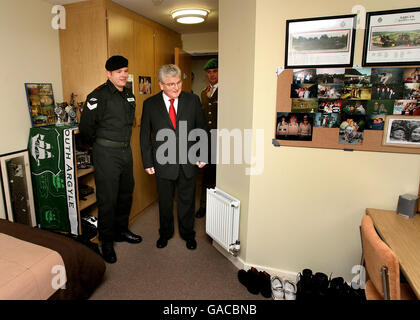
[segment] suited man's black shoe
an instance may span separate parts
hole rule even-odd
[[[117,260],[113,245],[113,242],[102,242],[102,256],[103,258],[106,262],[111,264],[116,262]]]
[[[125,242],[123,241],[130,243],[139,243],[142,241],[142,237],[139,235],[137,235],[128,230],[124,231],[126,232],[122,232],[116,236],[115,241],[118,242]]]
[[[157,240],[156,247],[161,249],[162,248],[166,247],[168,242],[168,239],[164,238],[165,237],[161,237]]]
[[[198,211],[196,212],[195,216],[196,218],[200,218],[204,217],[206,213],[206,209],[201,207],[200,207]]]
[[[197,246],[197,243],[195,239],[190,239],[186,240],[186,247],[190,250],[195,250]]]

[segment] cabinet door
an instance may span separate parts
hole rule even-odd
[[[134,21],[130,18],[118,13],[108,9],[107,12],[108,36],[108,56],[110,57],[114,55],[121,55],[125,57],[129,60],[129,71],[133,67],[134,63]]]

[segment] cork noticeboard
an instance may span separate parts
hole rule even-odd
[[[305,147],[316,148],[336,149],[356,151],[365,151],[384,152],[397,153],[420,154],[420,148],[386,146],[382,145],[383,135],[384,131],[380,130],[364,130],[364,139],[362,144],[353,144],[351,145],[339,144],[338,138],[339,134],[339,128],[329,128],[313,127],[312,141],[279,140],[273,139],[277,142],[276,145],[285,146]],[[290,87],[293,81],[293,69],[286,69],[277,76],[277,89],[276,112],[273,125],[273,135],[275,138],[277,116],[277,112],[291,112],[292,99],[290,96]]]

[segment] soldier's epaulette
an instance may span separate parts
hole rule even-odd
[[[99,90],[103,88],[105,85],[106,87],[106,83],[104,83],[102,84],[95,89],[95,90]]]

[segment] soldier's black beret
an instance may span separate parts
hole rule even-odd
[[[126,67],[128,67],[128,61],[125,57],[117,55],[109,58],[106,62],[105,67],[107,71],[112,71],[120,69]]]

